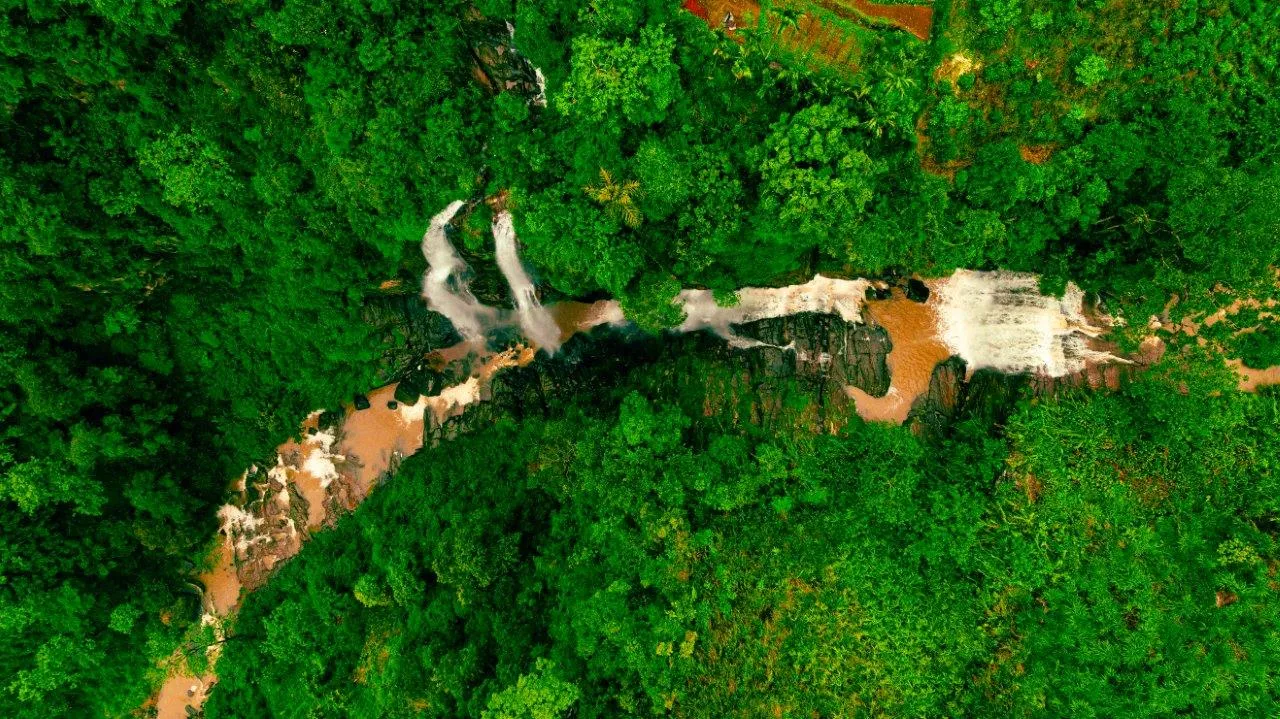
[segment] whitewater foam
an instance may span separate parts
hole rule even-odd
[[[537,296],[535,287],[519,256],[516,234],[511,213],[504,210],[495,215],[492,225],[497,263],[511,290],[516,306],[519,324],[525,336],[553,355],[560,345],[560,329],[546,308],[542,306]]]
[[[469,289],[469,268],[448,239],[445,227],[465,203],[459,200],[451,203],[441,212],[433,217],[422,242],[422,251],[429,265],[423,284],[423,295],[431,309],[445,316],[464,339],[473,341],[483,338],[485,328],[496,320],[497,311],[480,303]]]
[[[1055,378],[1082,370],[1088,361],[1125,361],[1112,355],[1090,349],[1086,340],[1100,336],[1104,330],[1089,323],[1083,312],[1084,291],[1070,282],[1061,298],[1040,294],[1038,277],[1034,274],[999,271],[988,272],[957,270],[951,277],[934,283],[933,290],[936,294],[940,336],[952,353],[963,358],[970,369],[989,368],[1008,373],[1041,372]]]

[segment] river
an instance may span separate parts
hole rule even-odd
[[[367,410],[346,406],[334,427],[319,427],[321,412],[314,412],[301,423],[299,437],[280,445],[273,468],[252,467],[232,485],[240,500],[219,509],[220,539],[210,570],[199,577],[206,588],[203,619],[220,638],[243,593],[263,584],[280,564],[297,553],[308,536],[328,525],[338,513],[354,509],[402,459],[422,449],[425,433],[485,398],[491,381],[500,371],[534,362],[540,350],[550,353],[571,337],[603,325],[628,324],[617,301],[567,302],[542,307],[518,252],[518,241],[510,213],[498,212],[493,225],[499,268],[511,287],[514,309],[485,306],[466,285],[470,270],[449,241],[447,226],[464,205],[455,201],[433,219],[422,243],[430,267],[423,279],[423,301],[454,323],[464,341],[427,357],[435,368],[467,366],[466,378],[413,404],[396,403],[394,383],[371,391]],[[971,371],[982,368],[1055,377],[1084,373],[1104,364],[1130,362],[1109,352],[1102,340],[1109,318],[1086,311],[1084,293],[1072,284],[1061,298],[1039,294],[1035,275],[961,270],[949,277],[923,281],[928,297],[911,299],[898,287],[881,300],[887,285],[879,280],[814,277],[806,283],[776,288],[743,288],[728,307],[717,304],[709,290],[690,289],[676,297],[687,318],[674,332],[711,332],[742,352],[766,344],[738,333],[734,327],[750,322],[807,313],[837,316],[847,322],[883,326],[893,343],[886,359],[892,381],[886,395],[876,398],[853,386],[843,388],[867,421],[903,423],[916,399],[927,390],[935,366],[953,355],[962,357]],[[156,698],[160,719],[184,719],[187,706],[200,707],[214,676],[190,677],[178,662]],[[503,326],[521,327],[527,343],[497,352],[485,346],[485,332]],[[1242,378],[1242,388],[1280,380],[1280,367]],[[208,649],[211,667],[221,645]]]

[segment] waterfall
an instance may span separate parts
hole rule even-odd
[[[950,353],[962,357],[971,369],[990,368],[1007,373],[1036,372],[1058,377],[1083,370],[1086,364],[1127,361],[1090,347],[1088,342],[1106,331],[1091,324],[1083,311],[1084,292],[1072,283],[1060,298],[1040,294],[1037,275],[1002,271],[988,272],[957,270],[951,277],[928,282],[934,292],[927,305],[937,316],[936,325],[920,329],[934,335]],[[737,291],[732,306],[720,306],[709,289],[682,290],[675,299],[687,315],[677,332],[712,331],[736,348],[766,347],[763,342],[735,334],[734,325],[804,313],[835,314],[847,322],[864,323],[863,311],[870,279],[845,280],[816,275],[807,283],[777,288],[748,287]],[[444,228],[464,204],[457,200],[434,217],[422,243],[430,268],[424,280],[423,294],[430,308],[446,316],[466,341],[483,340],[485,330],[507,320],[496,309],[481,304],[467,288],[468,267],[449,241]],[[497,265],[511,288],[519,326],[530,343],[553,354],[560,346],[562,331],[551,311],[540,304],[533,281],[521,260],[511,213],[503,209],[494,216],[492,227]],[[567,327],[564,334],[572,334],[577,328]]]
[[[535,288],[519,256],[515,231],[511,214],[504,209],[494,217],[492,225],[497,263],[511,290],[516,306],[520,326],[526,337],[550,354],[554,354],[561,342],[560,329],[548,311],[543,307],[538,299]]]
[[[541,69],[533,64],[519,52],[514,43],[515,37],[515,26],[508,20],[505,24],[508,36],[511,41],[508,51],[528,70],[532,70],[536,92],[528,100],[529,104],[540,107],[546,107],[547,103],[546,88],[546,79]]]
[[[815,275],[808,283],[779,288],[744,288],[736,292],[737,303],[727,307],[717,305],[710,290],[685,290],[679,294],[677,300],[686,311],[686,319],[677,330],[683,333],[709,329],[735,347],[748,348],[767,345],[756,340],[737,336],[732,329],[732,325],[802,313],[836,314],[848,322],[862,322],[862,307],[870,281],[864,279],[844,280]]]
[[[532,105],[543,107],[547,106],[546,85],[546,79],[541,68],[534,67],[535,77],[538,89],[537,93],[531,101]]]
[[[1126,361],[1112,355],[1090,349],[1086,341],[1101,335],[1105,330],[1091,325],[1083,313],[1084,291],[1070,282],[1062,298],[1040,295],[1037,275],[1002,271],[988,272],[957,270],[952,277],[934,284],[938,300],[939,332],[943,341],[953,353],[962,357],[971,369],[990,368],[1009,373],[1042,372],[1050,376],[1059,377],[1084,369],[1086,361]]]
[[[491,325],[496,318],[497,311],[480,303],[471,292],[468,286],[469,267],[457,253],[447,236],[445,227],[463,206],[463,201],[453,201],[441,212],[433,217],[422,243],[422,251],[429,265],[429,270],[424,278],[422,294],[431,309],[445,316],[466,341],[482,340],[486,326]]]

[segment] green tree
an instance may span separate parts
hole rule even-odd
[[[835,102],[826,105],[814,105],[779,120],[756,156],[761,179],[760,213],[777,218],[779,236],[775,241],[802,247],[816,244],[838,256],[855,253],[857,248],[841,246],[862,218],[874,196],[879,168],[864,150],[864,139],[858,131],[859,121],[847,103]]]
[[[634,124],[643,125],[662,121],[680,90],[679,68],[672,59],[676,40],[659,25],[641,28],[637,42],[629,38],[621,42],[588,36],[579,36],[573,40],[572,70],[562,89],[553,99],[554,106],[565,114],[580,121],[617,123],[622,119]]]
[[[576,686],[557,678],[554,674],[555,663],[539,658],[532,673],[520,676],[516,683],[490,696],[486,710],[481,713],[481,719],[556,719],[565,715],[571,706],[578,700],[580,693]]]
[[[1093,87],[1106,78],[1108,73],[1108,64],[1104,58],[1096,54],[1089,54],[1075,66],[1075,80],[1086,87]]]
[[[610,216],[633,228],[638,227],[644,219],[636,202],[643,194],[639,182],[632,180],[616,182],[610,172],[602,168],[599,174],[599,185],[584,186],[583,191],[596,202],[602,205]]]

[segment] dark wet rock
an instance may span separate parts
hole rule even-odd
[[[1032,389],[1037,396],[1058,396],[1087,391],[1091,391],[1101,387],[1118,388],[1125,383],[1133,380],[1138,373],[1151,366],[1138,358],[1133,364],[1127,365],[1118,364],[1088,365],[1084,371],[1072,373],[1061,377],[1051,377],[1043,375],[1035,375],[1031,380]]]
[[[343,413],[337,410],[324,410],[318,418],[317,424],[320,429],[328,429],[337,427],[341,423],[344,418]]]
[[[454,277],[461,284],[465,284],[468,290],[484,305],[495,308],[508,308],[512,303],[510,287],[497,265],[494,254],[494,243],[489,224],[490,216],[482,212],[483,206],[478,202],[466,206],[445,228],[450,241],[468,267]]]
[[[892,346],[883,328],[846,322],[835,316],[808,314],[749,323],[735,329],[743,336],[778,345],[793,345],[796,350],[772,347],[736,348],[711,332],[651,336],[633,329],[604,327],[572,337],[554,356],[541,355],[532,365],[500,371],[485,389],[485,400],[441,425],[425,427],[427,446],[506,420],[519,421],[552,416],[587,397],[604,398],[617,387],[633,387],[644,393],[679,402],[687,417],[715,416],[730,424],[750,424],[787,431],[837,431],[857,414],[844,389],[850,383],[880,397],[888,390],[890,380],[885,358]],[[445,386],[465,380],[470,371],[466,361],[446,370]]]
[[[748,424],[785,431],[836,432],[854,420],[857,409],[844,389],[853,385],[873,396],[884,396],[892,383],[886,359],[894,347],[886,330],[873,324],[849,323],[834,315],[808,313],[747,323],[733,328],[738,336],[765,344],[751,348],[734,347],[713,333],[649,335],[632,328],[603,327],[571,337],[553,357],[542,354],[529,366],[503,370],[483,389],[485,400],[439,426],[425,427],[427,446],[504,420],[521,421],[558,415],[568,405],[604,398],[621,386],[680,402],[682,411],[689,417],[714,417],[726,426]],[[989,428],[1002,425],[1018,400],[1028,394],[1032,377],[979,370],[966,380],[966,364],[955,356],[935,367],[928,391],[915,401],[907,422],[918,434],[935,439],[947,439],[957,424],[971,419]],[[473,375],[477,365],[474,356],[452,364],[440,372],[429,372],[416,365],[402,379],[413,392],[432,395]],[[417,397],[397,394],[397,401],[415,402]]]
[[[361,310],[365,321],[377,329],[382,338],[383,354],[379,361],[380,375],[387,382],[404,375],[432,351],[451,346],[461,341],[461,337],[445,317],[428,309],[425,301],[416,292],[412,294],[377,296],[370,298]]]
[[[496,348],[508,349],[524,342],[525,340],[519,326],[511,325],[496,327],[491,329],[486,332],[486,340],[489,347]],[[507,301],[505,297],[500,301]]]
[[[394,399],[387,403],[388,408],[393,409],[397,403],[402,402],[408,405],[415,405],[422,393],[416,382],[409,379],[402,379],[396,387],[394,394]]]
[[[793,374],[815,382],[821,392],[842,391],[845,385],[855,386],[876,397],[882,396],[889,390],[890,378],[886,358],[893,346],[884,328],[848,322],[835,315],[804,313],[786,317],[762,320],[735,327],[737,334],[773,345],[793,348],[789,350],[766,348],[752,350],[763,358],[755,369],[775,376]]]
[[[939,439],[948,436],[950,429],[962,421],[973,420],[986,427],[1002,425],[1019,399],[1029,391],[1032,378],[1027,374],[1007,374],[985,368],[977,370],[966,380],[967,366],[961,357],[954,356],[935,366],[928,390],[914,402],[906,423],[917,433],[928,438]]]
[[[540,90],[535,66],[514,47],[511,27],[505,21],[481,17],[476,14],[463,27],[475,62],[474,71],[477,81],[492,93],[514,92],[529,102],[538,96]]]
[[[192,606],[190,616],[197,621],[204,614],[205,608],[205,590],[202,585],[191,582],[186,582],[177,590],[182,594],[187,596]]]
[[[353,404],[356,410],[362,410],[369,409],[371,405],[369,398],[363,394],[356,394],[353,399]]]
[[[834,348],[833,374],[840,384],[858,387],[874,397],[884,396],[888,392],[891,380],[886,358],[893,347],[888,331],[878,326],[859,325],[851,334],[844,335],[841,346]]]
[[[907,298],[915,302],[923,302],[927,301],[930,295],[930,290],[920,279],[912,278],[907,281],[905,293]]]
[[[424,359],[406,369],[396,380],[397,384],[393,401],[410,405],[416,404],[422,395],[435,395],[454,382],[450,382],[442,373],[431,368]],[[456,380],[465,380],[465,374]],[[469,371],[470,362],[465,363]]]
[[[447,420],[442,424],[425,427],[425,443],[430,446],[470,431],[484,428],[504,419],[522,421],[531,418],[546,418],[563,406],[581,402],[583,397],[597,396],[614,386],[633,369],[658,362],[664,345],[657,338],[637,334],[632,330],[604,326],[571,337],[554,356],[539,355],[537,361],[523,367],[512,367],[498,372],[483,391],[484,401],[474,405],[461,415]],[[465,380],[470,369],[465,367],[445,369],[445,387]]]
[[[882,287],[868,286],[865,291],[864,296],[867,301],[882,300],[889,300],[892,296],[892,289],[888,287]]]
[[[961,392],[964,384],[967,364],[961,357],[953,356],[935,366],[926,392],[915,400],[909,418],[909,422],[923,422],[926,426],[937,427],[945,426],[947,420],[954,415],[960,403]]]

